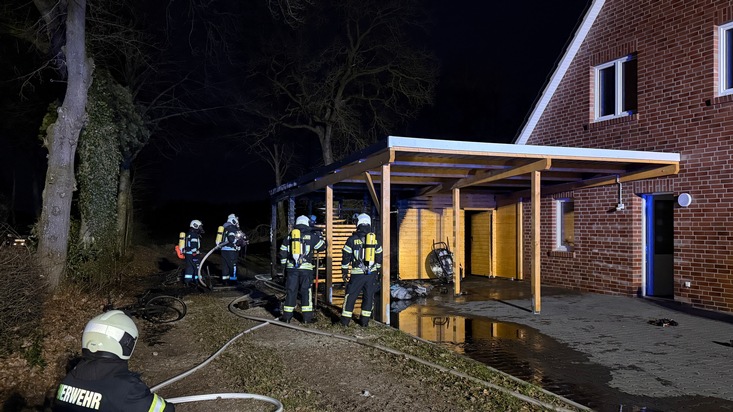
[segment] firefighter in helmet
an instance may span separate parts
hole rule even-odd
[[[284,240],[280,248],[280,263],[286,270],[286,295],[281,320],[289,323],[293,316],[298,295],[300,299],[302,316],[305,323],[313,322],[313,299],[311,285],[314,279],[314,252],[325,250],[326,244],[319,231],[312,229],[311,220],[308,216],[300,216],[296,219],[295,226]]]
[[[138,374],[129,371],[128,362],[133,352],[138,336],[138,330],[132,319],[120,310],[112,310],[95,317],[88,322],[82,335],[82,359],[67,375],[59,386],[54,400],[53,411],[60,412],[92,411],[111,412],[125,411],[134,412],[145,412],[150,411],[171,412],[175,410],[174,405],[166,402],[163,398],[151,392],[149,388],[140,378]]]
[[[347,282],[346,293],[341,314],[341,325],[348,326],[352,318],[352,313],[357,297],[362,294],[360,325],[366,328],[372,315],[375,294],[378,286],[379,273],[382,261],[382,248],[371,227],[371,219],[369,215],[363,213],[357,216],[357,229],[347,240],[342,250],[342,263],[341,267],[343,280]]]
[[[222,272],[222,280],[226,282],[232,282],[237,281],[237,264],[241,248],[248,244],[247,237],[239,226],[239,218],[234,214],[230,214],[223,226],[220,227],[220,233],[221,237],[217,235],[217,244],[221,244],[221,254],[223,263]]]
[[[204,232],[202,222],[199,220],[191,220],[189,230],[185,238],[185,244],[183,249],[183,253],[185,257],[186,267],[184,273],[184,282],[188,285],[195,283],[198,278],[198,271],[201,258],[201,236]]]

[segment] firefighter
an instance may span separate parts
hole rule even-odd
[[[300,297],[301,309],[304,323],[309,323],[313,321],[313,299],[311,285],[314,279],[314,252],[325,250],[327,245],[319,232],[312,227],[310,218],[306,216],[299,216],[296,220],[294,228],[284,240],[280,248],[280,264],[286,269],[286,296],[283,308],[282,321],[289,323],[293,316],[298,295]]]
[[[357,218],[357,229],[347,240],[342,250],[342,276],[347,285],[341,316],[341,325],[348,326],[352,318],[352,312],[359,294],[362,294],[361,314],[359,324],[364,327],[368,326],[372,313],[374,302],[374,296],[377,289],[382,260],[382,248],[371,228],[371,217],[366,214],[359,214]]]
[[[222,273],[222,280],[227,283],[237,281],[237,262],[239,257],[239,253],[242,247],[248,244],[247,236],[241,230],[239,226],[239,218],[234,214],[230,214],[222,227],[220,227],[221,237],[217,236],[217,244],[224,244],[221,248],[221,254],[223,262]]]
[[[104,412],[117,412],[121,411],[138,412],[156,411],[165,412],[173,412],[175,407],[156,394],[152,393],[149,388],[140,378],[138,374],[129,371],[128,362],[133,352],[138,336],[138,331],[132,319],[119,310],[114,310],[95,317],[88,322],[82,335],[82,359],[68,374],[59,386],[53,404],[53,412],[99,411]]]
[[[186,266],[184,273],[184,283],[187,285],[195,284],[198,278],[198,271],[201,258],[201,236],[204,232],[202,222],[198,220],[192,220],[190,223],[190,227],[188,233],[186,234],[183,252],[185,258]]]

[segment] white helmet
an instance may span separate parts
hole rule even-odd
[[[202,222],[198,220],[192,220],[190,224],[190,227],[194,229],[198,229],[202,226]]]
[[[371,220],[370,216],[364,213],[357,215],[357,227],[361,225],[370,225],[371,227]]]
[[[138,336],[138,330],[132,319],[123,312],[119,310],[113,310],[104,313],[90,320],[85,327],[82,337],[82,348],[90,350],[92,352],[108,352],[113,354],[122,359],[126,360],[130,358],[134,349]]]
[[[295,224],[298,225],[302,225],[309,226],[310,222],[310,220],[307,216],[301,215],[296,220]]]
[[[232,224],[237,225],[239,224],[238,217],[234,214],[230,214],[227,219],[227,222]]]

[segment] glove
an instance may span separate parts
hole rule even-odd
[[[350,279],[349,274],[349,270],[347,269],[342,269],[342,277],[344,281],[344,282],[348,283]]]

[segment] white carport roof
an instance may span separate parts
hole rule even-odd
[[[273,189],[269,192],[273,205],[280,201],[323,191],[327,210],[326,234],[330,233],[333,216],[333,192],[343,196],[359,194],[359,199],[367,189],[382,215],[389,214],[392,193],[399,193],[400,198],[447,193],[452,194],[455,216],[460,208],[460,194],[476,193],[494,195],[498,204],[509,204],[524,200],[532,201],[532,259],[533,309],[538,314],[540,310],[539,236],[540,228],[539,196],[593,187],[672,175],[679,173],[680,155],[676,153],[598,149],[442,140],[389,136],[388,138],[347,158]],[[385,257],[384,271],[389,274],[389,219],[381,219]],[[388,302],[379,311],[383,321],[389,322],[389,276],[385,276],[382,288],[382,302]],[[454,251],[460,250],[461,242],[454,234]],[[460,279],[456,279],[456,293],[460,293]],[[458,222],[453,232],[458,233]],[[378,193],[375,184],[381,185]],[[326,285],[330,287],[330,275]],[[273,215],[273,226],[277,223]],[[327,273],[332,273],[329,265]]]
[[[487,192],[503,199],[517,199],[529,196],[531,171],[541,171],[542,195],[615,183],[617,176],[622,183],[631,181],[676,174],[679,169],[680,155],[676,153],[578,148],[572,147],[541,146],[427,139],[390,136],[383,141],[345,159],[310,173],[270,191],[273,200],[277,201],[318,191],[335,184],[338,192],[363,191],[368,180],[378,184],[381,180],[381,165],[390,164],[391,183],[394,190],[416,195],[449,192],[453,189],[469,189],[476,192]]]

